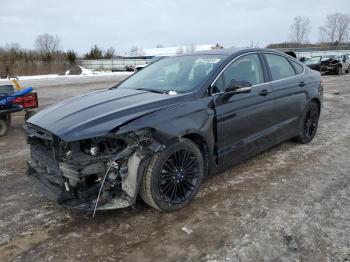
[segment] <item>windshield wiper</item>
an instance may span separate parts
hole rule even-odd
[[[151,89],[143,88],[138,88],[135,90],[146,91],[155,93],[164,94],[165,94],[165,92],[160,90]]]

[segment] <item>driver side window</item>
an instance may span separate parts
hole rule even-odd
[[[216,93],[223,92],[225,88],[230,82],[232,80],[244,80],[249,82],[253,85],[264,83],[264,80],[262,68],[258,54],[249,54],[241,57],[236,60],[229,65],[222,74],[217,80],[213,86],[213,92],[211,93]]]

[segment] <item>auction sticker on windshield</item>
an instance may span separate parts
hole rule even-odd
[[[211,64],[215,64],[217,63],[222,59],[218,58],[199,58],[194,62],[197,63],[202,63]]]

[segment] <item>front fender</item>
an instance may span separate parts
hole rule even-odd
[[[119,127],[117,133],[124,133],[144,128],[151,128],[155,130],[154,136],[155,139],[164,144],[173,138],[181,137],[190,134],[199,134],[206,142],[209,145],[213,143],[213,132],[214,110],[209,105],[211,98],[207,99],[199,99],[195,101],[176,104],[138,118],[126,124]]]

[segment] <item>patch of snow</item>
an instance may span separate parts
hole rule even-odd
[[[67,70],[65,73],[65,75],[69,75],[70,74],[70,70]]]
[[[177,92],[175,91],[169,91],[169,93],[167,94],[172,95],[177,95]]]
[[[2,245],[10,241],[10,236],[6,234],[2,235],[0,237],[0,245]]]
[[[11,174],[12,173],[6,170],[7,169],[0,168],[0,177],[4,177]]]
[[[92,74],[80,75],[64,75],[52,74],[44,75],[24,76],[18,76],[19,81],[24,80],[32,80],[51,79],[58,79],[60,78],[65,79],[70,78],[89,77],[108,76],[113,76],[113,75],[117,76],[130,75],[134,73],[134,72],[121,71],[119,72],[110,72],[104,71],[100,72],[96,71]],[[9,79],[0,79],[0,84],[4,83],[5,84],[9,83]]]
[[[81,75],[92,75],[97,73],[93,71],[85,68],[81,66],[79,66],[81,69],[82,70]]]
[[[183,231],[189,235],[193,233],[193,230],[185,226],[181,228]]]
[[[45,75],[41,75],[25,76],[18,76],[18,79],[20,80],[24,80],[41,79],[46,79],[55,78],[59,76],[58,74],[49,74]],[[6,82],[10,80],[7,79],[0,79],[0,83],[2,81],[6,81]]]

